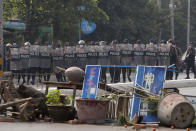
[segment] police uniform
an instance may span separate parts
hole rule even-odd
[[[25,80],[25,74],[26,74],[30,71],[28,70],[29,68],[29,64],[30,50],[29,46],[24,46],[20,48],[20,65],[22,73],[21,71],[22,75],[23,81],[23,83],[27,82]]]
[[[10,47],[10,54],[11,52],[10,61],[10,69],[12,72],[14,76],[14,77],[18,77],[18,81],[19,83],[20,73],[20,57],[19,48],[15,46],[14,45],[11,49]]]
[[[31,74],[32,78],[31,84],[35,85],[33,84],[35,84],[35,79],[36,73],[40,74],[40,45],[38,45],[37,41],[35,44],[30,46],[30,52],[29,65],[30,71],[29,71],[30,75],[29,75],[27,81],[28,83],[30,79],[30,76]]]
[[[55,73],[57,81],[60,82],[64,81],[63,80],[63,77],[61,72],[59,72],[56,68],[56,66],[63,68],[64,68],[65,63],[64,58],[64,49],[59,46],[61,45],[58,45],[57,48],[53,49],[53,54],[52,52],[53,56],[52,54],[53,66],[53,72]]]
[[[75,51],[76,57],[76,66],[84,70],[85,70],[86,64],[87,66],[88,58],[88,53],[87,55],[88,51],[87,46],[86,47],[85,43],[81,43],[83,44],[76,45],[76,53]]]
[[[104,65],[102,66],[107,65],[109,65],[108,54],[109,56],[108,52],[109,54],[109,47],[105,41],[101,41],[99,42],[98,51],[98,65]],[[107,83],[107,76],[106,78],[107,67],[101,67],[100,78],[101,81],[105,83]]]
[[[121,57],[121,65],[126,66],[131,66],[133,61],[133,56],[132,58],[133,54],[133,52],[132,48],[133,50],[132,44],[129,44],[129,42],[124,40],[124,41],[121,45],[120,43]],[[123,82],[126,82],[126,74],[128,79],[130,81],[131,81],[131,77],[130,79],[131,73],[131,68],[127,67],[127,68],[124,67],[122,68]]]
[[[40,60],[41,58],[40,65],[41,73],[44,77],[44,81],[49,81],[50,78],[51,68],[52,67],[51,62],[52,59],[51,54],[52,52],[51,51],[52,49],[50,45],[46,46],[40,46]]]
[[[190,79],[190,78],[189,74],[190,68],[194,74],[194,78],[196,78],[195,65],[194,66],[195,56],[195,48],[194,50],[193,46],[191,42],[188,47],[186,55],[185,60],[187,66],[186,69],[186,73],[187,77],[184,79]]]
[[[112,41],[112,42],[110,46],[109,55],[110,65],[114,66],[114,67],[110,67],[109,69],[111,78],[111,82],[114,83],[120,82],[120,69],[119,67],[115,67],[115,64],[116,65],[120,65],[120,49],[118,43],[118,42],[119,41],[116,40]]]
[[[135,66],[140,65],[145,65],[145,45],[141,43],[141,40],[137,40],[136,44],[134,44],[134,48],[133,51],[134,49],[133,55],[134,61],[134,65],[137,65]]]

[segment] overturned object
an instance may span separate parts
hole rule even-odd
[[[195,115],[195,113],[194,109],[187,99],[183,96],[179,94],[175,93],[173,93],[166,95],[160,102],[158,108],[158,117],[161,123],[168,126],[174,126],[177,128],[184,128],[189,127],[194,119]]]
[[[68,76],[69,81],[76,82],[81,82],[83,80],[85,73],[81,68],[75,67],[71,67],[65,70],[65,69],[58,67],[56,67],[57,69],[64,73],[67,78]]]

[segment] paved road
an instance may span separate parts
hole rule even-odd
[[[111,126],[97,125],[84,125],[86,124],[78,125],[73,125],[62,123],[38,123],[34,122],[30,123],[20,122],[21,123],[17,122],[10,123],[2,122],[4,123],[0,123],[0,131],[135,131],[135,130],[130,128],[130,127],[127,128],[115,126]],[[156,130],[157,131],[185,131],[185,129],[173,129],[162,127],[161,127]],[[152,131],[152,128],[145,128],[147,129],[143,129],[140,131]],[[196,130],[196,128],[192,128],[191,130]]]

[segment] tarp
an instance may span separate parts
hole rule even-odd
[[[4,22],[3,24],[3,28],[8,29],[12,29],[16,30],[25,31],[26,29],[26,24],[25,23],[17,22]]]

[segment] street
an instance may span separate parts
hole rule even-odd
[[[0,123],[0,131],[12,131],[10,130],[17,131],[79,131],[77,130],[84,131],[135,131],[135,129],[131,129],[131,127],[128,127],[126,128],[122,126],[114,126],[96,125],[88,125],[86,124],[74,125],[62,123],[48,123],[28,122],[30,123],[24,122],[14,122],[10,123],[2,122],[4,123]],[[184,131],[187,129],[172,129],[164,127],[160,127],[155,131],[174,131],[172,130],[180,131]],[[140,130],[147,131],[152,131],[152,128],[148,128],[144,129],[142,129]],[[191,130],[196,130],[196,128],[191,128]]]

